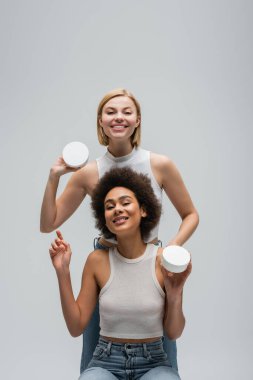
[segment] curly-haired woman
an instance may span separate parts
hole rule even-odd
[[[99,300],[100,320],[100,338],[87,369],[82,372],[80,380],[142,379],[173,380],[180,379],[178,372],[173,367],[163,348],[163,331],[174,341],[181,335],[185,324],[185,320],[182,309],[182,296],[184,284],[191,271],[191,262],[184,273],[172,274],[160,266],[160,259],[163,249],[154,244],[146,243],[145,240],[158,222],[161,214],[161,206],[154,193],[150,181],[147,176],[135,172],[129,168],[114,168],[105,174],[93,192],[92,206],[97,226],[106,238],[114,238],[117,244],[105,250],[94,250],[88,257],[84,267],[80,292],[76,300],[73,294],[69,267],[71,255],[70,245],[64,240],[59,230],[57,236],[49,251],[58,278],[63,314],[71,336],[80,336],[88,324],[97,303]]]

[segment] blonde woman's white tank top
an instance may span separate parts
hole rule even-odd
[[[160,203],[162,203],[162,190],[156,180],[152,171],[150,160],[150,151],[145,150],[139,147],[133,149],[131,153],[125,156],[119,157],[114,157],[111,153],[107,151],[104,156],[97,159],[97,164],[99,176],[99,179],[109,170],[114,167],[118,167],[120,168],[128,166],[137,172],[145,174],[150,178],[152,187],[155,194]],[[149,237],[145,239],[145,242],[149,242],[153,240],[158,237],[159,224],[150,232]],[[105,239],[108,241],[115,243],[115,239]]]

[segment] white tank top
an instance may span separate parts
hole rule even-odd
[[[125,156],[119,157],[114,157],[111,153],[107,151],[104,156],[96,159],[97,163],[98,171],[99,175],[99,179],[109,170],[114,167],[118,167],[120,168],[128,166],[137,172],[145,174],[150,178],[152,187],[155,194],[160,203],[162,203],[162,190],[155,178],[151,168],[150,157],[150,151],[145,150],[139,147],[133,149],[131,153]],[[159,223],[152,230],[149,235],[145,240],[146,243],[149,242],[158,237]],[[113,239],[106,239],[106,240],[114,243],[117,242]]]
[[[158,337],[163,336],[163,323],[165,299],[165,294],[157,279],[155,271],[156,256],[158,247],[152,244],[148,244],[143,255],[135,259],[128,259],[122,256],[115,247],[109,248],[110,274],[109,280],[101,290],[99,296],[100,328],[100,335],[110,337],[130,339],[138,339]]]

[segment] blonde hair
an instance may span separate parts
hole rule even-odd
[[[135,130],[131,137],[131,140],[132,146],[136,146],[136,147],[140,145],[141,135],[141,110],[139,102],[137,100],[132,93],[123,88],[119,88],[111,91],[106,94],[105,95],[100,102],[98,106],[97,113],[97,133],[99,142],[101,145],[108,146],[109,144],[109,139],[105,134],[100,124],[100,120],[102,116],[102,112],[104,107],[107,102],[113,98],[120,96],[125,96],[131,99],[134,103],[137,111],[137,115],[139,119],[139,124],[137,128],[135,128]]]

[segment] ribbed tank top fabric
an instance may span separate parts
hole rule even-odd
[[[100,292],[99,297],[100,325],[100,335],[110,337],[129,339],[140,339],[158,337],[163,335],[163,323],[165,294],[157,279],[155,271],[156,256],[158,247],[152,244],[147,244],[144,254],[135,259],[128,259],[120,255],[116,247],[110,248],[109,252],[110,270],[110,276],[107,282]]]
[[[99,175],[99,179],[108,171],[113,167],[117,167],[121,168],[127,166],[139,173],[145,174],[150,178],[152,187],[157,198],[162,204],[162,190],[156,180],[152,171],[150,160],[150,151],[145,150],[139,147],[133,149],[131,153],[125,156],[119,157],[114,157],[108,150],[104,156],[100,157],[96,159]],[[149,242],[158,237],[159,223],[150,233],[147,239],[145,239],[145,242]],[[115,239],[105,239],[111,242],[115,243]]]

